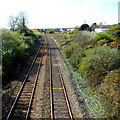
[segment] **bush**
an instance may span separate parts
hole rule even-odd
[[[115,48],[116,46],[117,48],[119,44],[116,42],[114,41],[110,43],[110,47]]]
[[[106,39],[98,41],[95,45],[98,46],[102,46],[108,43],[108,40],[104,40]]]
[[[97,42],[101,40],[107,40],[108,42],[112,42],[113,40],[108,34],[104,33],[97,33],[96,36],[96,42]]]
[[[46,33],[53,34],[54,34],[55,30],[50,29],[46,31],[48,32]]]
[[[2,60],[2,73],[4,76],[8,76],[6,75],[10,72],[11,74],[12,70],[11,72],[12,66],[12,64],[14,59],[14,55],[12,55],[12,50],[2,50],[2,57],[3,55]]]
[[[69,59],[70,64],[74,67],[72,68],[75,68],[77,71],[81,62],[81,59],[85,56],[84,51],[82,48],[79,47],[75,49],[73,53],[73,55],[72,53]]]
[[[120,78],[120,69],[116,70],[115,70],[106,75],[104,80],[103,83],[104,84],[101,84],[98,90],[99,93],[101,97],[101,101],[103,104],[106,111],[106,115],[110,118],[112,118],[116,120],[119,120],[120,119],[119,114],[120,110],[119,103],[120,99],[119,95],[119,91],[120,85],[119,86]]]
[[[34,35],[39,36],[40,36],[40,31],[38,30],[32,30]]]
[[[120,43],[120,26],[113,26],[113,27],[107,30],[106,33],[112,37],[116,42]]]
[[[21,34],[19,30],[17,31],[5,30],[3,30],[1,31],[2,35],[2,63],[3,79],[5,79],[6,82],[6,79],[11,77],[14,74],[15,70],[19,64],[23,63],[23,61],[27,58],[30,53],[31,52],[27,49],[32,47],[30,46],[34,46],[34,43],[39,40],[39,37],[32,32],[31,30],[25,31],[26,32]]]
[[[20,34],[17,32],[15,32],[7,30],[3,30],[2,33],[2,39],[3,43],[2,50],[2,58],[3,72],[3,76],[7,76],[11,75],[14,71],[13,68],[15,67],[17,63],[21,63],[21,61],[25,59],[27,57],[27,53],[25,51],[27,47],[28,49],[28,45],[26,44],[25,43],[25,42],[20,39]]]
[[[72,43],[72,44],[68,46],[64,49],[66,56],[67,59],[72,55],[78,46],[78,44],[76,43]]]
[[[93,45],[94,44],[96,39],[94,34],[86,32],[77,32],[75,33],[74,33],[72,38],[74,42],[78,42],[78,45],[79,43],[81,47],[83,47],[87,45]]]
[[[87,45],[83,48],[86,49],[88,49],[96,47],[93,45]]]
[[[112,70],[119,68],[120,64],[120,54],[117,49],[113,49],[109,47],[101,46],[102,47],[98,47],[91,49],[90,49],[85,52],[86,56],[84,58],[83,57],[79,68],[79,72],[83,75],[82,76],[88,80],[89,85],[94,87],[103,82],[104,76],[110,72]]]

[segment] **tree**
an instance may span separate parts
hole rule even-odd
[[[80,30],[88,30],[89,29],[89,25],[87,24],[82,24],[80,28]]]
[[[10,16],[9,19],[9,23],[8,23],[10,27],[11,30],[15,31],[17,28],[18,17],[12,16]]]
[[[90,28],[90,31],[95,31],[95,28],[97,28],[97,24],[95,23],[93,23]]]
[[[20,12],[17,17],[18,17],[17,28],[17,29],[21,30],[22,33],[27,27],[28,19],[27,21],[27,16],[24,12]]]
[[[11,30],[15,31],[16,30],[20,30],[20,32],[22,32],[26,31],[27,27],[28,20],[27,19],[27,14],[26,16],[25,12],[21,12],[16,16],[10,16],[9,19],[9,25]]]

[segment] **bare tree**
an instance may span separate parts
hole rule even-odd
[[[9,19],[9,23],[10,29],[14,31],[17,30],[21,30],[21,33],[24,29],[28,29],[27,28],[28,21],[27,16],[25,12],[21,12],[16,16],[10,16]]]
[[[8,23],[11,30],[15,31],[17,28],[17,26],[18,18],[14,16],[10,16],[9,19],[9,23]]]
[[[27,28],[28,21],[27,16],[25,12],[21,12],[16,16],[18,17],[17,28],[20,29]]]

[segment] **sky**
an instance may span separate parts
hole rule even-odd
[[[10,16],[15,16],[22,11],[26,13],[28,18],[28,27],[32,29],[37,28],[60,28],[80,26],[85,23],[89,24],[90,25],[94,23],[100,24],[101,22],[106,25],[111,24],[117,24],[118,22],[118,1],[120,1],[120,0],[0,0],[0,28],[8,28],[9,15]]]

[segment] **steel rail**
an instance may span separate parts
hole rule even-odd
[[[31,96],[29,104],[27,113],[26,114],[26,118],[24,119],[28,120],[29,115],[32,103],[35,91],[38,79],[39,75],[42,62],[42,59],[44,55],[44,48],[43,50],[40,61],[37,72],[34,85]]]
[[[74,120],[73,117],[72,111],[70,105],[70,103],[68,97],[66,88],[64,82],[61,70],[59,65],[58,64],[57,62],[57,67],[59,72],[60,78],[61,83],[63,88],[63,92],[65,97],[68,110],[69,114],[71,120]],[[50,53],[49,51],[50,57],[50,83],[51,97],[51,119],[54,120],[54,105],[53,95],[53,91],[52,87],[53,89],[52,80],[52,64],[51,51],[51,47],[50,49]],[[56,61],[58,58],[56,54],[55,53]],[[52,37],[51,40],[53,40]],[[57,47],[56,43],[55,44]],[[50,42],[49,43],[50,45]]]
[[[67,106],[71,120],[73,120],[73,116],[72,111],[70,105],[70,103],[68,97],[66,88],[64,82],[62,74],[60,68],[59,64],[57,67],[58,67],[58,70],[60,74],[59,73],[60,77],[60,78],[62,85],[65,97],[67,105]]]
[[[50,67],[50,95],[51,109],[51,120],[54,120],[54,109],[53,102],[54,104],[53,97],[53,88],[52,90],[53,86],[52,83],[53,85],[52,80],[52,62],[51,53],[51,49],[50,44],[51,44],[49,40],[49,53]]]
[[[7,116],[6,120],[9,120],[10,117],[17,102],[20,96],[25,84],[30,73],[32,69],[37,57],[39,52],[42,47],[42,43],[40,46],[41,47],[39,47],[37,52],[32,62],[31,66],[30,66],[26,75],[23,81],[23,83],[16,97],[10,110]]]

